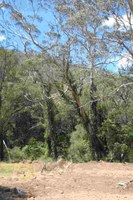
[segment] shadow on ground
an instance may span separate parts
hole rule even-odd
[[[24,199],[22,200],[26,199],[27,195],[26,192],[23,191],[23,190],[16,188],[12,188],[1,186],[0,187],[0,200],[9,200]]]

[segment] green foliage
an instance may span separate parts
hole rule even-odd
[[[133,145],[130,149],[129,147],[128,154],[128,161],[131,163],[133,163]]]
[[[33,138],[32,138],[29,143],[29,144],[25,146],[22,150],[25,155],[26,159],[36,160],[37,159],[43,155],[43,156],[47,156],[47,151],[46,147],[45,147],[43,142],[38,141]]]
[[[109,153],[106,159],[106,160],[111,161],[115,161],[119,162],[119,161],[121,162],[128,161],[128,153],[127,155],[128,151],[128,146],[125,144],[121,144],[117,142],[113,145],[113,149],[109,151]]]
[[[123,85],[133,81],[131,76],[129,81],[128,77],[123,77],[119,75],[114,75],[106,71],[98,70],[94,77],[95,83],[97,86],[97,90],[95,93],[95,98],[99,101],[95,104],[97,110],[95,124],[93,120],[94,115],[91,104],[90,86],[86,80],[91,74],[89,70],[77,66],[76,71],[74,66],[71,68],[68,83],[64,77],[63,67],[60,68],[56,62],[54,64],[52,59],[45,58],[41,55],[29,55],[32,57],[27,61],[25,57],[20,61],[14,52],[0,49],[0,84],[1,88],[0,93],[0,133],[3,138],[2,140],[6,141],[7,145],[10,149],[11,159],[17,161],[24,159],[48,159],[55,158],[55,154],[62,157],[71,159],[75,162],[86,162],[92,159],[91,155],[89,139],[89,131],[83,128],[83,119],[81,119],[81,108],[80,113],[75,102],[76,102],[72,94],[72,88],[74,88],[73,92],[78,96],[78,104],[85,109],[85,113],[90,120],[93,129],[95,129],[97,135],[103,143],[106,153],[105,160],[112,161],[126,161],[133,162],[133,114],[133,89],[132,84],[123,86]],[[9,159],[5,147],[4,148],[5,159]],[[21,63],[23,67],[21,69]],[[0,151],[2,148],[1,144]]]
[[[108,119],[104,122],[102,127],[101,129],[100,136],[103,140],[104,137],[106,140],[106,147],[108,152],[107,155],[106,160],[111,161],[119,161],[121,162],[128,161],[132,160],[131,155],[132,149],[132,145],[133,137],[130,133],[132,129],[132,125],[131,123],[123,124],[115,122],[116,119],[110,119],[112,118]]]
[[[69,159],[70,159],[74,162],[86,162],[91,160],[91,154],[90,150],[89,141],[87,139],[87,134],[85,130],[82,126],[83,125],[77,125],[76,127],[76,131],[72,132],[71,138],[70,141],[71,142],[70,146],[68,150],[68,152],[69,156],[68,154]]]
[[[21,151],[23,150],[19,148],[21,147],[16,147],[18,146],[15,147],[11,149],[10,148],[9,154],[10,152],[11,161],[13,161],[17,162],[22,160],[25,159],[25,155],[23,151]]]

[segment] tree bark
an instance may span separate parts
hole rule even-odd
[[[46,140],[46,141],[48,145],[48,149],[49,153],[48,151],[49,156],[52,156],[52,153],[54,158],[56,161],[58,157],[57,142],[57,137],[56,128],[54,122],[55,124],[54,119],[54,113],[53,109],[54,103],[53,103],[51,98],[50,95],[51,89],[51,85],[50,83],[48,84],[45,83],[44,78],[41,73],[37,70],[36,71],[40,79],[42,86],[42,88],[44,96],[44,103],[46,106],[47,117],[48,129],[48,136]]]
[[[78,94],[76,85],[74,85],[72,80],[72,76],[70,76],[69,68],[69,64],[67,61],[65,68],[66,66],[66,70],[65,77],[67,82],[72,93],[72,95],[75,101],[76,106],[78,110],[79,115],[84,126],[84,127],[88,133],[89,138],[91,147],[90,146],[92,153],[92,158],[95,160],[99,160],[105,156],[105,153],[103,145],[99,138],[98,139],[97,132],[97,123],[96,119],[97,117],[96,104],[92,104],[93,106],[93,111],[95,116],[93,122],[94,123],[92,126],[91,121],[84,108],[81,104],[80,97],[80,95]],[[94,88],[93,89],[94,91]]]

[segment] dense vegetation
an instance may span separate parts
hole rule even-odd
[[[13,25],[5,21],[0,26],[10,34],[9,42],[12,42],[11,36],[17,35],[17,27],[24,33],[18,36],[24,41],[24,50],[11,50],[1,43],[0,54],[0,160],[7,160],[11,158],[13,160],[32,159],[57,159],[61,157],[72,160],[75,162],[86,162],[90,160],[124,161],[133,162],[133,61],[133,49],[132,45],[133,41],[132,20],[132,1],[105,1],[75,1],[68,1],[53,1],[52,7],[52,11],[57,20],[55,24],[49,24],[49,29],[45,34],[47,40],[40,40],[39,35],[38,25],[32,22],[36,20],[44,23],[44,19],[41,20],[35,13],[35,9],[40,5],[33,1],[29,1],[29,5],[32,4],[33,13],[29,16],[18,10],[15,4],[7,3],[0,3],[2,10],[2,15],[6,14],[11,15]],[[105,21],[112,19],[112,15],[115,19],[114,24],[111,28],[105,25]],[[124,61],[124,67],[120,66],[120,61]],[[13,34],[11,26],[16,27]],[[127,16],[128,25],[123,16]],[[33,44],[39,51],[34,50]],[[43,9],[43,4],[38,8]],[[114,72],[114,66],[118,70]],[[41,3],[44,1],[36,1]]]

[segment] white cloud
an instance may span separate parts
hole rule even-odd
[[[6,41],[6,37],[4,35],[0,35],[0,42],[4,41],[5,39]]]
[[[103,24],[103,26],[113,27],[115,23],[115,19],[112,17],[108,18],[110,19],[104,21]]]
[[[103,25],[103,26],[107,26],[111,28],[114,26],[117,26],[119,29],[123,29],[125,26],[125,28],[129,28],[131,25],[133,28],[133,16],[131,19],[131,23],[130,25],[129,19],[128,19],[126,14],[121,16],[120,16],[116,18],[115,15],[113,18],[113,16],[108,18],[108,20],[104,20]]]
[[[118,65],[119,68],[125,68],[129,66],[132,66],[133,64],[133,60],[130,54],[123,54],[121,59],[119,60]]]

